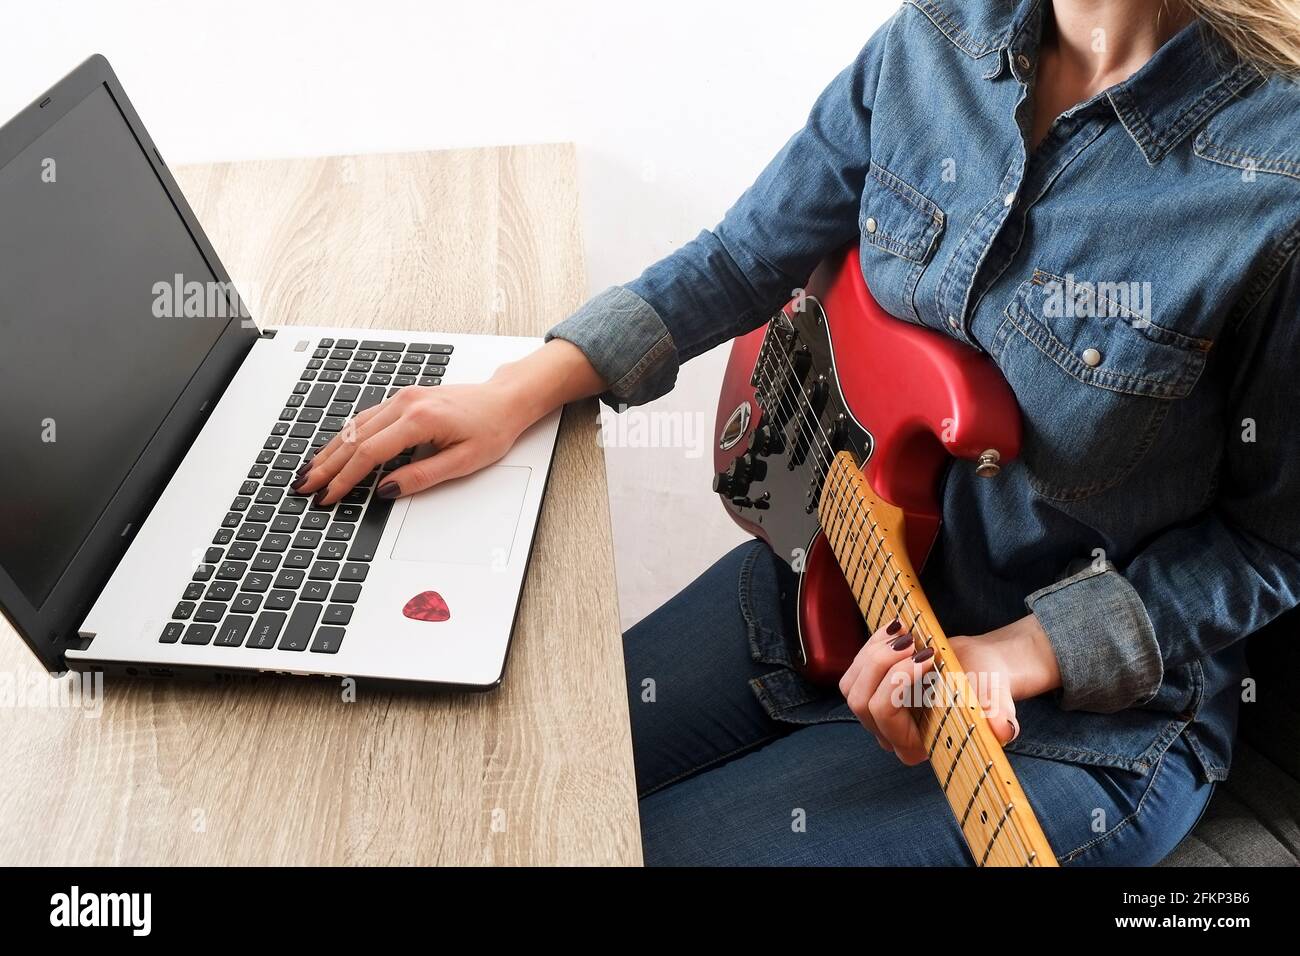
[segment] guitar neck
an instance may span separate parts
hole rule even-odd
[[[914,711],[934,771],[977,865],[1016,866],[1057,866],[1055,856],[1010,765],[985,716],[978,695],[947,640],[919,583],[906,551],[903,512],[874,493],[851,452],[839,452],[829,466],[818,509],[822,527],[871,632],[897,618],[906,626],[918,646],[934,649],[933,673]]]

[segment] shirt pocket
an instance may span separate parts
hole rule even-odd
[[[932,258],[945,224],[945,214],[936,204],[899,177],[873,161],[869,168],[860,205],[859,226],[862,239],[860,253],[862,272],[872,295],[886,311],[897,317],[919,322],[914,302],[915,290],[927,263]]]
[[[1069,502],[1101,493],[1121,483],[1150,450],[1173,403],[1189,395],[1203,371],[1211,341],[1181,334],[1151,321],[1149,300],[1138,313],[1119,302],[1113,292],[1101,294],[1051,273],[1036,269],[1006,308],[989,350],[1015,393],[1021,409],[1023,432],[1021,456],[1032,488],[1045,497]]]

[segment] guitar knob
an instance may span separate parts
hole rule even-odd
[[[751,447],[756,454],[762,456],[781,453],[784,449],[784,442],[781,432],[774,428],[769,424],[765,424],[755,432]]]

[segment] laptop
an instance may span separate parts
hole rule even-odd
[[[428,316],[410,316],[411,330],[334,327],[257,327],[108,63],[95,55],[0,129],[0,607],[46,668],[151,678],[219,678],[261,673],[341,678],[414,688],[493,688],[501,680],[557,436],[559,411],[532,427],[500,462],[480,472],[392,502],[373,494],[388,472],[434,449],[411,448],[379,468],[337,505],[321,509],[289,488],[297,469],[357,414],[406,388],[423,389],[485,380],[496,367],[536,349],[538,339],[456,334],[423,329]]]

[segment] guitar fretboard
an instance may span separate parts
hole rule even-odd
[[[839,452],[832,461],[824,485],[818,511],[822,527],[871,632],[897,618],[907,627],[918,647],[933,647],[936,664],[913,712],[929,753],[929,759],[977,866],[1056,866],[1056,858],[987,720],[973,683],[960,665],[920,587],[906,551],[901,510],[874,494],[851,452]]]

